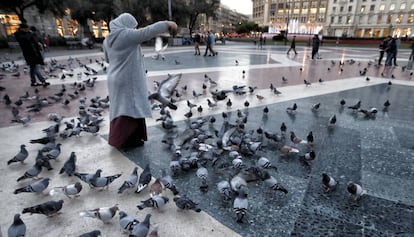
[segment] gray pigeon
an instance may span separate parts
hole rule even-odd
[[[17,181],[20,181],[29,178],[37,178],[37,177],[40,173],[42,169],[42,165],[41,161],[36,161],[36,163],[25,172],[24,175],[18,178]]]
[[[113,181],[121,176],[121,174],[117,174],[113,175],[104,177],[95,177],[90,180],[90,183],[91,187],[96,188],[100,188],[107,189],[109,186]]]
[[[150,224],[150,220],[151,214],[147,214],[144,220],[144,221],[141,222],[135,225],[134,226],[132,232],[129,236],[130,237],[146,237],[149,231]]]
[[[139,177],[138,186],[136,192],[137,193],[141,192],[141,191],[147,187],[151,180],[152,176],[150,169],[150,165],[148,164],[147,164],[144,169],[140,176]]]
[[[71,184],[61,187],[55,187],[51,190],[49,192],[50,195],[53,196],[60,193],[65,195],[69,198],[76,197],[78,197],[82,189],[82,184],[79,182],[74,183],[76,184]]]
[[[60,155],[61,151],[61,145],[59,142],[54,148],[47,153],[46,157],[50,160],[54,160]]]
[[[26,226],[25,224],[20,217],[20,214],[15,214],[13,222],[8,229],[8,237],[24,237],[26,233]]]
[[[41,193],[47,188],[49,184],[50,178],[44,178],[42,179],[24,187],[16,189],[14,192],[14,194],[18,194],[24,192],[30,192]]]
[[[95,171],[97,172],[91,174],[87,173],[80,173],[76,172],[73,174],[84,182],[88,184],[89,184],[90,187],[92,187],[91,182],[92,179],[96,179],[96,178],[101,176],[102,169],[99,169]]]
[[[120,188],[119,187],[118,193],[122,193],[127,189],[133,188],[136,184],[138,180],[137,167],[134,167],[134,170],[132,172],[124,182]]]
[[[93,230],[95,231],[88,232],[80,235],[79,237],[97,237],[101,236],[101,231],[99,230]]]
[[[166,174],[166,171],[164,170],[162,170],[162,178],[160,180],[165,189],[166,188],[167,188],[172,191],[174,195],[177,195],[179,192],[176,187],[171,176]]]
[[[53,216],[59,213],[60,210],[62,209],[64,201],[62,200],[58,200],[60,201],[49,201],[30,207],[24,208],[22,212],[24,215],[24,213],[37,214],[41,214],[45,215],[49,217]]]
[[[207,181],[208,175],[208,170],[204,167],[200,165],[198,165],[198,168],[196,172],[197,177],[199,178],[200,184],[199,186],[200,190],[205,191],[207,191],[208,187]]]
[[[80,212],[80,216],[85,217],[95,218],[100,220],[105,223],[108,223],[115,215],[118,210],[119,209],[117,205],[115,205],[111,207],[104,207],[98,208],[91,210],[87,210]]]
[[[157,209],[162,208],[167,202],[168,204],[169,199],[168,197],[156,195],[154,195],[149,198],[149,199],[143,201],[142,200],[140,205],[136,205],[139,210],[142,210],[147,207],[152,207]]]
[[[69,158],[64,164],[59,173],[60,174],[66,173],[68,176],[72,176],[75,172],[76,168],[76,157],[75,152],[71,152],[71,154]]]
[[[268,187],[274,190],[283,192],[283,193],[287,194],[288,192],[288,190],[283,187],[283,186],[279,184],[276,178],[272,176],[265,170],[261,170],[260,173],[262,179]]]
[[[356,201],[363,195],[367,193],[360,185],[355,183],[351,181],[350,181],[347,186],[347,190],[351,198],[355,201]]]
[[[247,194],[243,191],[245,190],[241,190],[238,192],[238,196],[234,199],[233,206],[233,211],[235,212],[236,216],[236,221],[239,223],[243,223],[243,219],[246,214],[248,207],[248,203]]]
[[[185,195],[181,196],[175,196],[173,199],[176,205],[179,209],[186,210],[193,210],[196,212],[201,212],[201,210],[198,206],[197,208],[198,203],[196,203],[189,198]]]
[[[28,152],[26,148],[25,149],[26,145],[22,144],[21,146],[20,144],[20,149],[19,153],[18,153],[11,159],[7,162],[7,165],[10,165],[11,163],[18,162],[24,163],[24,161],[28,156]]]
[[[122,230],[127,233],[131,233],[131,232],[133,229],[134,225],[138,224],[140,222],[134,218],[135,217],[129,216],[126,212],[122,211],[119,211],[119,223]]]
[[[329,192],[335,190],[338,183],[334,178],[325,173],[322,173],[322,181],[324,189],[325,192]]]
[[[232,199],[231,198],[232,192],[231,187],[229,182],[225,180],[218,182],[217,184],[217,188],[220,194],[224,201],[228,201]]]
[[[172,103],[170,99],[174,92],[177,86],[180,81],[182,74],[176,74],[174,75],[168,75],[168,78],[162,81],[160,84],[157,92],[152,94],[148,97],[148,99],[153,100],[153,99],[158,100],[162,105],[167,106],[172,109],[175,110],[177,109],[177,106]]]

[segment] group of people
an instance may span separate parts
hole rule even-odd
[[[385,66],[392,66],[394,63],[394,66],[398,66],[396,61],[397,57],[398,48],[399,48],[401,42],[400,38],[396,37],[387,36],[384,40],[382,40],[379,46],[380,53],[378,61],[378,65],[382,65],[382,60],[384,56],[385,52],[386,53]]]
[[[43,58],[44,45],[43,41],[39,33],[35,27],[29,27],[26,23],[21,23],[18,30],[17,30],[14,35],[21,48],[24,57],[26,62],[30,66],[30,71],[31,87],[40,86],[46,87],[51,83],[46,82],[46,78],[42,75],[41,70],[41,65],[44,65],[44,56]],[[37,80],[40,82],[38,84]]]
[[[214,34],[210,31],[208,31],[206,36],[205,37],[200,35],[199,32],[196,32],[193,39],[194,41],[194,47],[195,51],[194,55],[201,55],[200,51],[200,47],[201,43],[205,43],[206,45],[206,47],[205,52],[203,56],[211,56],[215,56],[218,54],[215,50],[214,52],[213,46],[215,42],[215,38]]]
[[[318,59],[319,57],[319,47],[321,43],[321,41],[318,35],[316,34],[315,34],[312,39],[312,51],[311,56],[312,60],[316,58],[315,57],[316,55]],[[287,52],[288,55],[293,49],[295,55],[297,55],[296,46],[296,36],[293,36],[290,47]]]

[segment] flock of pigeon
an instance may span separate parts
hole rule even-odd
[[[177,128],[169,109],[177,110],[175,102],[183,94],[187,94],[187,86],[178,87],[183,74],[170,75],[160,83],[155,82],[156,92],[150,93],[149,98],[160,112],[158,120],[165,131],[165,137],[161,142],[171,150],[170,172],[163,170],[163,175],[151,183],[153,177],[148,163],[139,176],[136,166],[130,175],[119,185],[118,194],[130,190],[139,193],[148,188],[151,196],[136,206],[140,210],[147,208],[160,209],[169,202],[169,198],[162,193],[167,188],[174,196],[173,200],[178,208],[200,212],[199,204],[181,191],[181,195],[174,182],[174,176],[194,171],[199,183],[200,192],[208,192],[211,185],[209,172],[207,166],[228,171],[229,177],[215,183],[217,195],[222,197],[223,202],[231,203],[235,222],[243,223],[248,213],[249,203],[249,182],[261,182],[268,190],[287,194],[290,188],[277,179],[277,167],[271,163],[271,158],[258,155],[260,151],[270,144],[274,145],[282,157],[297,157],[306,166],[311,166],[316,157],[317,145],[311,130],[305,138],[299,137],[282,122],[279,132],[269,131],[263,126],[249,130],[249,101],[244,101],[244,108],[232,108],[233,104],[228,95],[232,93],[242,99],[244,95],[253,94],[259,101],[265,97],[254,92],[257,87],[236,85],[228,89],[213,89],[218,83],[205,73],[202,94],[192,90],[192,95],[195,100],[200,96],[208,94],[212,97],[207,99],[208,109],[213,109],[222,103],[229,109],[221,114],[223,122],[219,130],[213,128],[217,118],[213,116],[193,119],[193,108],[201,114],[203,108],[188,99],[187,104],[189,111],[184,115],[187,119],[185,128]],[[70,88],[64,84],[59,92],[42,99],[37,88],[32,96],[28,92],[13,101],[6,93],[3,97],[3,102],[13,115],[13,122],[20,123],[26,126],[31,121],[31,113],[39,114],[43,108],[52,104],[61,103],[63,107],[75,100],[79,103],[78,115],[74,118],[67,119],[56,113],[48,113],[48,119],[53,121],[53,125],[43,129],[44,136],[30,140],[30,143],[42,144],[31,167],[26,170],[17,179],[18,187],[13,194],[28,193],[47,193],[52,196],[63,195],[70,199],[78,198],[85,184],[94,189],[105,189],[122,175],[117,174],[101,177],[101,168],[92,173],[80,173],[76,164],[76,155],[74,151],[60,168],[59,175],[76,176],[80,181],[60,187],[53,187],[48,192],[50,178],[38,178],[43,169],[54,170],[50,162],[59,158],[64,140],[80,136],[84,133],[97,134],[103,119],[102,115],[109,106],[109,98],[93,97],[88,100],[84,95],[86,88],[93,88],[97,74],[106,70],[106,66],[103,60],[94,60],[99,69],[90,67],[94,63],[91,58],[88,65],[70,57],[67,65],[60,64],[55,60],[51,60],[44,71],[52,78],[57,71],[61,72],[59,80],[74,76],[73,67],[82,68],[86,71],[77,74],[78,82],[73,83]],[[150,233],[150,213],[141,221],[115,206],[80,211],[79,216],[96,218],[107,224],[118,214],[120,228],[131,237],[143,237]],[[60,213],[65,201],[61,199],[48,201],[23,208],[21,213],[16,213],[8,230],[8,236],[25,236],[26,226],[20,216],[26,213],[39,214],[52,217]],[[347,107],[344,99],[338,105],[369,118],[374,118],[378,108],[361,108],[361,101]],[[339,182],[327,173],[321,173],[321,187],[326,192],[334,192]],[[18,165],[25,162],[29,155],[25,145],[21,143],[19,152],[7,162],[7,165]],[[367,192],[357,183],[349,182],[346,188],[352,199],[357,200]],[[13,77],[20,77],[19,65],[12,63],[2,64],[0,69]],[[334,131],[336,122],[336,115],[332,114],[326,125],[328,130]],[[286,114],[295,117],[299,106],[295,103],[286,109]],[[82,237],[101,235],[98,229],[81,235]],[[270,89],[276,97],[283,93],[271,84]],[[316,113],[322,104],[318,103],[309,108]],[[270,108],[264,107],[263,118],[267,117]],[[383,110],[388,110],[390,102],[386,100]],[[26,109],[26,115],[19,115],[24,105]],[[311,86],[310,81],[304,80],[305,86]],[[25,182],[31,180],[28,184],[21,186],[19,182]],[[282,84],[288,80],[282,76]],[[156,228],[151,235],[156,236]],[[7,74],[0,74],[2,79]],[[22,73],[28,73],[25,68]],[[321,78],[318,83],[324,83]]]

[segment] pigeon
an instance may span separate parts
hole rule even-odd
[[[16,213],[14,217],[13,222],[8,229],[8,237],[24,237],[26,234],[26,226],[25,224],[20,217],[20,214]]]
[[[95,171],[97,172],[91,174],[87,173],[80,173],[76,172],[73,174],[84,182],[90,185],[91,187],[91,180],[101,176],[102,169],[99,169]]]
[[[37,160],[34,165],[27,170],[26,171],[23,176],[19,177],[17,180],[18,182],[25,179],[30,178],[36,179],[37,177],[40,173],[42,169],[42,162]]]
[[[257,166],[261,167],[262,168],[272,168],[276,170],[277,172],[277,167],[273,165],[272,164],[269,160],[268,158],[264,157],[260,157],[257,161]]]
[[[187,101],[187,106],[191,109],[197,107],[197,105],[192,103],[188,100]]]
[[[304,140],[296,136],[296,134],[292,131],[290,131],[290,139],[293,143],[298,144],[307,144],[307,141]]]
[[[321,103],[315,103],[317,104],[313,104],[311,108],[312,111],[314,112],[318,111],[318,110],[320,107]]]
[[[227,102],[226,103],[227,108],[231,108],[232,106],[232,102],[230,98],[229,98]]]
[[[200,182],[199,186],[200,190],[205,191],[203,192],[207,191],[208,187],[207,181],[208,175],[208,170],[204,167],[199,164],[197,169],[196,174]]]
[[[221,196],[224,201],[228,201],[231,200],[232,196],[232,190],[229,182],[225,180],[218,182],[217,184],[217,188]]]
[[[162,189],[163,189],[160,178],[158,178],[150,185],[150,189],[149,191],[151,196],[154,195],[158,195],[162,193]]]
[[[144,221],[141,222],[133,226],[133,228],[129,237],[146,237],[149,231],[150,224],[150,220],[151,214],[147,214],[144,220]]]
[[[69,158],[64,164],[59,173],[60,174],[66,173],[68,176],[72,176],[75,172],[76,168],[76,157],[75,152],[71,152],[71,154]]]
[[[177,106],[173,104],[170,100],[171,97],[181,79],[182,74],[178,74],[172,75],[169,74],[167,79],[165,79],[161,82],[157,92],[152,94],[148,97],[151,100],[155,99],[165,106],[167,106],[171,109],[176,110]]]
[[[211,109],[216,107],[217,105],[218,104],[213,102],[209,99],[207,99],[208,107]]]
[[[384,108],[387,109],[389,109],[387,108],[391,105],[389,101],[390,100],[386,100],[383,105],[384,105]]]
[[[268,114],[269,110],[270,109],[266,106],[263,108],[263,112],[265,115]]]
[[[233,211],[235,212],[236,216],[236,221],[239,223],[243,223],[243,220],[247,212],[248,206],[247,192],[246,194],[244,191],[245,190],[240,190],[238,193],[237,197],[234,199],[233,204]]]
[[[304,82],[305,86],[310,86],[311,84],[311,82],[310,82],[305,79]]]
[[[29,114],[25,116],[18,119],[14,119],[10,121],[12,122],[19,123],[23,125],[23,126],[27,126],[28,124],[31,120],[31,116]]]
[[[340,104],[341,106],[345,106],[346,102],[344,99],[341,99]]]
[[[325,192],[327,193],[331,191],[335,190],[338,183],[334,178],[325,173],[322,173],[322,181],[324,189]]]
[[[196,203],[189,198],[185,195],[181,196],[175,196],[173,199],[176,205],[179,209],[186,210],[193,210],[196,212],[201,212],[201,210],[198,206],[198,203]]]
[[[361,106],[361,101],[359,100],[356,104],[352,106],[348,106],[348,109],[353,109],[351,110],[357,111]]]
[[[54,148],[47,153],[46,157],[50,160],[54,160],[60,155],[61,151],[61,145],[59,142]]]
[[[140,222],[133,217],[129,215],[125,212],[124,211],[120,211],[118,212],[119,216],[119,223],[122,230],[126,233],[131,233],[131,232],[133,229],[134,225],[138,224]]]
[[[278,191],[280,191],[286,194],[288,193],[288,190],[278,183],[277,179],[273,176],[272,176],[265,170],[261,170],[260,173],[261,179],[265,182],[266,186],[267,186],[272,189]]]
[[[164,55],[161,53],[163,52],[168,48],[168,44],[167,44],[163,46],[163,42],[161,37],[159,35],[157,38],[156,36],[155,43],[155,51],[156,55],[155,57],[157,60],[161,56],[163,60],[165,59]]]
[[[142,173],[141,173],[139,177],[138,184],[136,191],[136,193],[140,193],[141,191],[147,187],[151,180],[152,176],[150,169],[150,165],[148,164],[147,164],[144,169]]]
[[[166,188],[167,188],[172,191],[174,195],[177,195],[179,192],[176,187],[171,176],[166,174],[166,171],[164,170],[162,170],[162,178],[160,180],[165,189]]]
[[[278,149],[282,156],[289,155],[287,154],[294,153],[299,153],[299,150],[293,147],[286,145],[280,145],[279,144]]]
[[[288,79],[284,76],[282,76],[282,81],[283,83],[287,83],[288,81]]]
[[[287,129],[287,128],[284,122],[283,121],[280,127],[280,130],[283,137],[286,133]]]
[[[64,201],[63,200],[55,201],[51,200],[53,201],[48,201],[34,206],[28,207],[23,209],[22,213],[38,214],[42,214],[48,217],[51,217],[57,214],[59,214],[59,211],[62,209]]]
[[[167,197],[158,195],[154,195],[149,198],[149,199],[143,201],[142,200],[140,205],[137,205],[138,210],[142,210],[147,207],[152,207],[158,209],[162,208],[167,202],[168,204],[169,198]]]
[[[95,230],[88,232],[80,235],[79,237],[97,237],[101,236],[101,231],[99,230]]]
[[[42,179],[24,187],[16,189],[16,190],[12,193],[17,194],[24,192],[42,193],[48,186],[49,184],[50,178],[44,178]]]
[[[115,205],[111,207],[103,207],[90,210],[81,211],[79,214],[81,217],[86,217],[95,218],[100,220],[104,223],[108,223],[115,215],[118,210],[119,210],[118,205]]]
[[[256,98],[261,101],[261,99],[262,101],[265,97],[258,94],[257,93]]]
[[[26,145],[22,144],[20,146],[20,151],[11,159],[7,162],[7,165],[10,165],[11,163],[18,162],[24,163],[24,161],[28,156],[28,152],[26,148],[25,149]]]
[[[290,107],[286,108],[286,112],[289,114],[294,114],[296,112],[297,108],[298,107],[296,103],[294,103],[292,107]]]
[[[357,111],[362,113],[364,114],[366,118],[375,118],[376,114],[377,114],[378,110],[377,108],[363,109],[359,108],[361,109],[358,109]]]
[[[278,96],[282,94],[282,92],[278,90],[277,90],[276,86],[273,90],[273,93]]]
[[[348,193],[349,193],[351,198],[355,201],[357,201],[362,195],[366,194],[366,190],[363,189],[360,185],[355,183],[351,181],[352,182],[348,182],[347,189]]]
[[[126,190],[135,187],[135,186],[137,183],[138,179],[138,175],[137,173],[138,167],[134,167],[133,171],[132,172],[127,178],[122,185],[118,190],[118,193],[122,193]]]
[[[82,184],[79,182],[74,183],[76,184],[71,184],[61,187],[55,187],[49,191],[49,194],[52,196],[59,194],[63,194],[67,196],[67,197],[71,199],[73,195],[73,197],[79,197],[79,193],[80,193],[82,189]]]
[[[313,133],[314,132],[310,131],[307,136],[306,138],[307,142],[309,145],[313,145],[314,139]]]
[[[305,164],[310,165],[310,163],[309,162],[315,159],[316,155],[316,153],[312,150],[308,152],[303,155],[299,156],[299,157]]]
[[[90,181],[90,183],[91,187],[96,188],[108,189],[109,185],[110,184],[115,180],[121,176],[121,174],[116,174],[114,175],[102,177],[93,177]]]
[[[331,128],[335,126],[337,119],[336,120],[336,116],[335,114],[333,115],[329,118],[328,124],[328,128]]]

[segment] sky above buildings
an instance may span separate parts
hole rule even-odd
[[[221,0],[221,2],[222,4],[227,6],[231,9],[235,9],[237,12],[242,13],[247,15],[251,15],[252,13],[252,9],[253,3],[252,5],[252,0]]]

